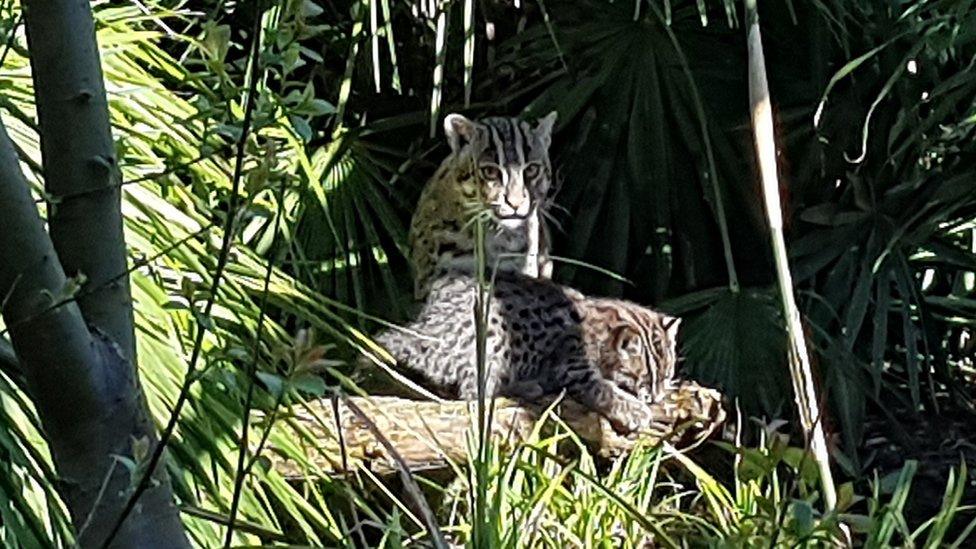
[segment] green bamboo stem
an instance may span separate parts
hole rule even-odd
[[[451,2],[438,2],[437,15],[435,46],[435,65],[433,73],[433,81],[430,108],[430,137],[433,138],[436,134],[440,113],[443,91],[443,84],[447,50],[446,41],[448,19]]]
[[[756,4],[756,0],[745,0],[749,65],[749,92],[755,143],[761,176],[764,200],[771,234],[771,242],[789,343],[789,362],[795,398],[803,428],[810,442],[810,446],[820,472],[826,511],[831,511],[836,505],[836,492],[829,464],[829,459],[811,370],[809,356],[793,292],[792,276],[789,267],[784,235],[777,172],[775,144],[770,100]]]

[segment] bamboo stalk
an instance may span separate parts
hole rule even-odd
[[[433,82],[430,107],[430,137],[433,138],[436,134],[442,98],[443,77],[446,60],[446,37],[449,11],[452,4],[448,2],[443,2],[438,4],[437,13],[435,48],[435,65],[433,73]]]
[[[775,144],[770,99],[759,25],[756,0],[745,0],[747,27],[750,107],[756,150],[759,163],[764,198],[771,235],[771,242],[789,342],[789,363],[795,398],[803,428],[820,472],[826,511],[831,511],[836,506],[836,496],[822,424],[819,420],[819,408],[811,370],[809,356],[793,292],[792,276],[789,267],[784,235],[778,183]]]

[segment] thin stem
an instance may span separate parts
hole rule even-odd
[[[346,108],[351,91],[352,85],[352,79],[355,67],[355,60],[358,52],[359,44],[364,25],[363,18],[356,20],[352,28],[350,38],[350,48],[336,106],[335,124],[333,130],[334,137],[337,137],[336,130],[342,126]],[[361,7],[365,12],[369,7],[365,4],[370,0],[363,0]]]
[[[565,56],[556,36],[554,28],[551,21],[550,16],[546,8],[543,0],[538,0],[538,4],[543,17],[543,21],[549,36],[557,53],[558,58],[564,70],[568,73],[570,72],[570,68],[565,60]]]
[[[120,188],[130,185],[158,179],[178,172],[190,166],[210,158],[210,155],[202,155],[172,168],[141,176],[133,179],[122,181],[101,187],[63,194],[49,194],[42,198],[35,201],[37,203],[47,202],[57,204],[62,204],[69,200],[75,199],[97,193]]]
[[[422,517],[430,535],[432,544],[438,549],[446,549],[448,545],[433,513],[422,492],[411,474],[409,466],[390,441],[378,428],[374,422],[365,414],[361,408],[343,394],[336,391],[336,396],[342,400],[354,415],[356,415],[384,449],[387,455],[396,463],[398,472],[403,483],[404,489],[413,499]]]
[[[0,68],[4,65],[7,56],[11,50],[16,37],[16,32],[17,30],[23,22],[24,16],[22,11],[16,21],[10,30],[3,52],[0,55]]]
[[[152,256],[135,261],[130,267],[97,286],[87,287],[73,296],[64,299],[56,302],[44,309],[8,325],[0,333],[0,337],[7,335],[9,331],[34,320],[61,307],[76,301],[99,290],[103,285],[112,283],[128,276],[134,271],[152,264],[157,259],[166,255],[191,240],[198,237],[213,228],[215,223],[211,223],[173,243]],[[0,311],[4,311],[4,307],[0,306]]]
[[[435,137],[442,99],[442,90],[447,51],[446,40],[448,18],[450,7],[454,4],[446,2],[438,5],[435,44],[435,65],[433,73],[433,79],[430,108],[430,138]]]
[[[708,129],[708,124],[700,94],[689,64],[673,30],[665,21],[655,4],[651,1],[650,6],[667,34],[685,75],[686,76],[699,123],[702,139],[706,154],[707,170],[705,177],[711,184],[711,189],[714,199],[713,203],[723,245],[723,250],[728,274],[730,291],[737,293],[740,287],[735,266],[727,221],[718,180],[718,175]]]
[[[240,442],[234,487],[228,521],[228,526],[224,543],[225,548],[229,548],[233,537],[234,528],[244,481],[246,477],[245,466],[248,444],[251,411],[255,386],[255,381],[258,359],[266,314],[270,284],[274,267],[274,261],[269,257],[264,277],[256,329],[251,351],[251,358],[247,370],[247,387],[242,414],[242,422]],[[283,204],[284,186],[278,188],[278,206],[273,226],[271,249],[273,249],[279,231],[283,208]]]
[[[473,83],[473,69],[475,53],[475,40],[474,27],[475,13],[473,0],[465,0],[464,10],[464,104],[466,108],[470,107]]]

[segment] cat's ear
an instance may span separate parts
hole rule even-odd
[[[551,141],[551,134],[558,117],[558,111],[553,111],[544,117],[538,120],[534,133],[539,140],[542,141],[547,149]]]
[[[671,341],[676,341],[679,329],[682,321],[681,318],[675,317],[667,317],[664,322],[666,332],[668,336]]]
[[[455,112],[446,116],[444,120],[444,127],[448,142],[453,153],[457,153],[467,143],[473,141],[477,131],[477,124],[464,116]]]

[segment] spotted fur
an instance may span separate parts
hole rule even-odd
[[[554,112],[534,123],[515,118],[493,117],[472,121],[458,114],[447,115],[444,125],[451,152],[422,191],[409,231],[410,258],[414,272],[414,296],[421,301],[429,293],[432,283],[442,275],[453,272],[473,274],[476,263],[476,217],[481,216],[485,223],[485,265],[500,272],[517,272],[533,277],[550,278],[552,269],[548,254],[548,236],[543,217],[552,177],[548,151],[556,116]]]
[[[569,396],[608,418],[615,429],[626,433],[645,425],[650,418],[647,402],[663,394],[672,381],[675,363],[675,335],[679,320],[623,300],[587,298],[576,291],[545,280],[514,273],[502,273],[491,288],[486,327],[486,396],[506,395],[530,401],[565,390]],[[472,277],[455,273],[437,279],[417,320],[407,326],[412,333],[391,329],[376,339],[407,369],[417,373],[446,397],[477,398],[476,331],[474,317],[477,283]]]

